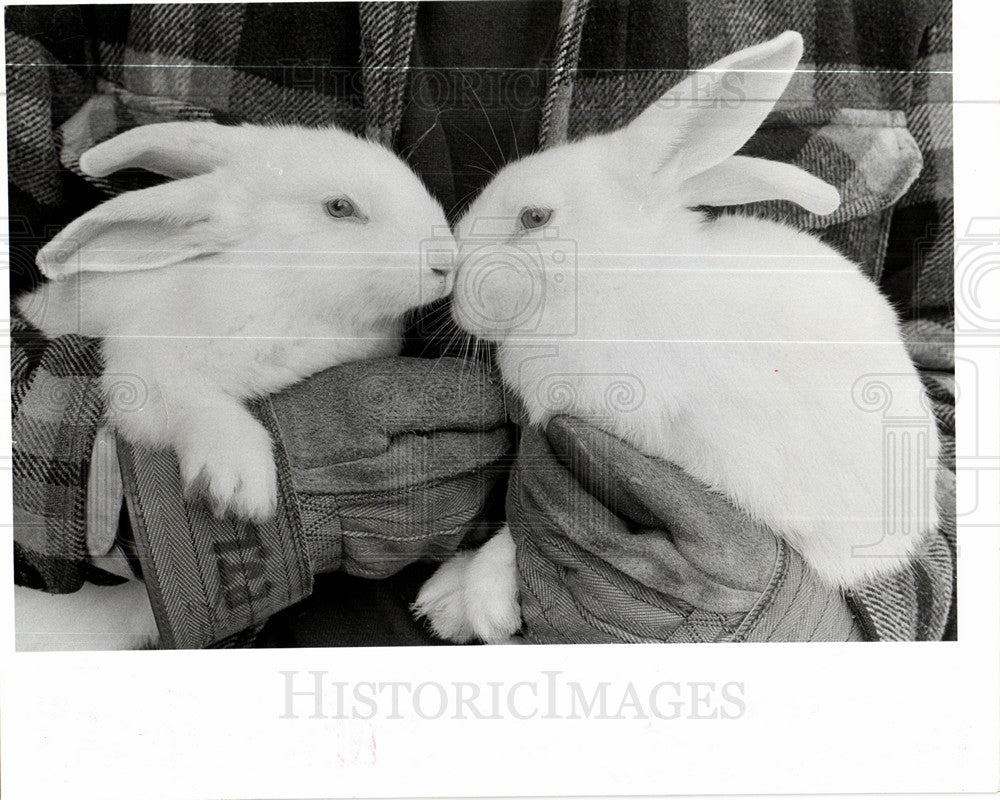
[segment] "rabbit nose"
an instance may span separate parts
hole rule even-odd
[[[456,264],[457,249],[451,241],[447,243],[436,243],[425,250],[427,266],[434,275],[441,277],[446,277],[454,272]]]
[[[448,272],[444,273],[444,281],[442,291],[442,296],[447,296],[451,294],[454,288],[455,271],[453,270]]]

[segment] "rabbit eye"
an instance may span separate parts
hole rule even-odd
[[[341,197],[328,200],[325,204],[325,209],[328,215],[334,218],[344,218],[360,216],[352,202],[346,198]]]
[[[522,210],[520,217],[520,224],[525,229],[530,229],[542,227],[550,221],[553,211],[550,209],[535,207],[529,207]]]

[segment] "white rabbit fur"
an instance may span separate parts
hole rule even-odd
[[[774,222],[732,214],[709,220],[693,206],[781,198],[793,200],[818,213],[830,213],[840,203],[834,189],[790,165],[730,156],[749,138],[780,95],[801,55],[801,38],[791,31],[763,45],[742,51],[689,78],[622,130],[536,153],[502,169],[455,228],[461,253],[452,302],[453,317],[466,331],[493,341],[504,380],[522,400],[531,425],[543,425],[556,413],[590,419],[647,454],[673,461],[787,539],[828,584],[847,588],[903,567],[937,519],[934,495],[938,442],[922,384],[901,342],[895,312],[859,268],[815,237]],[[443,636],[465,641],[469,618],[510,618],[501,608],[467,610],[470,576],[436,574],[421,592],[415,608]],[[884,417],[867,409],[858,394],[866,375],[891,380],[894,404],[920,423],[924,449],[887,461]],[[524,270],[526,255],[547,247],[546,231],[555,233],[555,247],[576,243],[575,271],[538,257]],[[771,103],[683,103],[692,97],[717,101],[734,72],[748,98],[771,98]],[[624,375],[639,396],[629,407],[609,408],[609,393]],[[551,209],[550,223],[526,231],[518,216],[526,209]],[[486,627],[476,633],[485,641],[500,641],[514,631]],[[479,601],[503,607],[509,591]],[[517,581],[512,554],[506,566],[509,581]],[[522,313],[537,301],[538,315]]]
[[[52,280],[19,302],[26,318],[50,336],[75,333],[102,338],[108,418],[122,435],[136,444],[176,449],[185,487],[203,489],[217,512],[263,521],[274,514],[277,490],[269,435],[241,403],[244,399],[275,392],[329,366],[398,352],[403,312],[448,294],[451,273],[421,264],[421,242],[448,229],[443,211],[413,172],[388,149],[334,128],[222,126],[206,122],[181,122],[147,126],[129,131],[82,154],[81,170],[99,176],[127,167],[141,167],[179,180],[113,198],[72,223],[38,253],[38,265]],[[347,197],[358,215],[336,219],[326,212],[326,201]]]

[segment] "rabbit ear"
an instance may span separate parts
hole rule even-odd
[[[79,167],[87,175],[101,177],[125,168],[140,168],[173,178],[183,178],[206,173],[231,160],[239,151],[244,138],[243,131],[239,127],[224,126],[209,122],[170,122],[137,127],[89,149],[80,156]]]
[[[802,54],[802,37],[794,31],[788,31],[767,42],[739,51],[691,75],[668,92],[620,132],[627,138],[629,152],[652,164],[655,171],[665,170],[672,180],[680,181],[710,168],[731,156],[751,137],[782,95]]]
[[[763,159],[740,156],[732,156],[719,164],[687,179],[681,186],[680,195],[685,205],[690,207],[702,205],[717,206],[736,205],[771,199],[791,200],[812,213],[823,215],[832,213],[840,205],[840,195],[836,188],[803,170],[792,165]]]
[[[217,251],[227,242],[214,218],[214,193],[206,176],[177,181],[121,195],[102,204],[70,224],[38,252],[36,262],[43,275],[54,278],[85,271],[110,272],[155,269]]]

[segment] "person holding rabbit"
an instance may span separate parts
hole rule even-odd
[[[41,9],[8,10],[15,64],[90,64],[86,67],[16,67],[8,84],[18,103],[9,132],[12,219],[32,220],[11,241],[27,265],[51,234],[109,194],[150,185],[145,175],[97,175],[79,155],[126,129],[178,120],[339,125],[401,152],[454,223],[502,164],[535,150],[622,128],[692,68],[795,28],[803,32],[806,69],[796,74],[777,109],[739,154],[794,164],[836,186],[842,204],[829,219],[785,205],[761,205],[757,211],[813,231],[866,271],[904,314],[903,333],[917,354],[943,436],[944,484],[948,482],[947,309],[949,270],[947,232],[933,223],[947,217],[950,202],[942,127],[922,123],[942,100],[925,68],[948,52],[949,7],[929,0],[907,9],[913,25],[900,31],[885,3],[802,6],[780,21],[759,10],[736,15],[724,32],[711,22],[727,16],[708,2],[683,11],[654,2],[614,4],[568,0],[561,3],[352,5],[297,7],[239,6],[234,20],[211,6],[86,7],[51,18]],[[632,554],[640,568],[627,573],[636,592],[670,601],[637,603],[622,595],[597,629],[568,617],[530,638],[549,641],[610,641],[799,638],[939,638],[954,631],[952,533],[945,485],[942,518],[908,571],[841,596],[818,585],[757,521],[680,470],[650,464],[634,439],[604,438],[600,424],[559,417],[533,442],[540,463],[557,464],[567,453],[611,483],[591,487],[567,506],[584,525],[608,508],[619,511],[608,530],[671,530],[670,564],[652,550]],[[277,528],[257,534],[257,546],[303,532],[303,508],[313,521],[335,517],[298,465],[336,462],[335,492],[342,501],[363,471],[342,441],[321,445],[317,430],[398,431],[401,419],[418,416],[424,429],[453,431],[458,450],[429,452],[407,463],[408,483],[434,473],[466,500],[457,519],[432,521],[449,534],[435,546],[390,547],[392,529],[374,517],[361,522],[341,512],[339,540],[320,554],[316,538],[286,556],[286,573],[298,575],[282,603],[313,593],[294,617],[278,613],[256,638],[257,645],[426,642],[405,609],[432,568],[411,561],[446,557],[468,533],[492,532],[502,521],[503,483],[494,482],[509,442],[496,386],[471,381],[466,372],[385,359],[312,377],[254,412],[274,440],[279,479]],[[78,478],[60,489],[60,523],[25,524],[15,535],[20,583],[67,591],[94,574],[94,552],[109,566],[117,555],[147,565],[158,536],[147,499],[179,497],[181,487],[164,484],[165,463],[126,448],[101,471],[101,394],[81,378],[102,368],[90,340],[31,336],[15,322],[15,426],[36,416],[44,376],[55,376],[73,390],[58,393],[62,450],[28,445],[32,425],[23,425],[14,458],[32,484],[15,496],[24,520],[40,519],[38,496],[56,497],[45,456],[76,465]],[[440,383],[467,386],[468,406],[436,416],[415,392],[419,414],[394,401],[369,404],[374,413],[322,415],[324,398],[345,399],[337,372],[366,397],[371,385]],[[560,568],[574,567],[593,598],[621,585],[620,551],[532,558],[556,593]],[[174,524],[234,545],[234,552],[253,550],[235,528],[171,500]],[[432,355],[440,351],[433,310],[406,331],[406,353]],[[384,483],[399,479],[398,462],[381,443],[363,454]],[[205,623],[197,636],[174,631],[174,646],[205,645],[236,631]],[[261,590],[238,620],[261,619],[282,607]],[[557,527],[558,505],[522,508],[530,525]],[[168,577],[147,575],[147,585],[160,585],[160,630],[170,628]],[[151,70],[163,47],[181,55],[192,69]],[[806,605],[830,623],[811,630],[790,616]],[[131,514],[117,515],[115,470],[123,475]],[[833,40],[812,34],[834,12],[844,17]],[[333,574],[312,584],[312,573],[329,569],[387,580],[374,583]],[[541,479],[515,473],[516,500]],[[11,277],[22,292],[34,279],[28,267]],[[914,262],[911,239],[934,230]],[[150,528],[133,538],[122,532],[142,518]],[[919,598],[903,607],[884,602],[900,593]],[[844,77],[844,66],[880,68]],[[879,75],[915,75],[907,86]],[[218,557],[220,575],[239,560]],[[572,608],[580,598],[567,595],[558,608]],[[470,470],[480,477],[455,490]],[[704,205],[730,202],[706,194]],[[61,86],[53,98],[39,87]],[[384,493],[366,508],[390,502]],[[652,607],[671,610],[650,619]],[[612,489],[621,502],[604,503]]]

